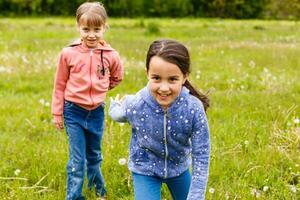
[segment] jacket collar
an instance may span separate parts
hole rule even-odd
[[[160,106],[151,93],[149,87],[149,83],[147,86],[140,91],[141,98],[151,107],[155,110],[156,114],[157,113],[165,112],[161,106]],[[179,107],[181,103],[183,103],[189,93],[189,91],[184,85],[179,95],[175,100],[170,106],[167,111],[168,112],[170,113],[171,112]]]
[[[89,52],[90,50],[91,49],[86,46],[86,45],[82,43],[81,39],[78,39],[72,42],[72,43],[67,46],[71,47],[75,47],[77,48],[82,52]],[[94,51],[98,51],[105,50],[110,51],[115,50],[104,40],[100,40],[100,44],[101,44],[99,48],[94,49]]]

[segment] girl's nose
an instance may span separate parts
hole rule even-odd
[[[169,85],[166,83],[161,83],[160,88],[158,88],[162,91],[168,91],[169,89]]]
[[[90,32],[88,35],[88,37],[95,37],[95,33],[94,32]]]

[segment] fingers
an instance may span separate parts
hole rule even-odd
[[[59,130],[63,130],[64,128],[63,123],[55,123],[56,128]]]
[[[120,96],[118,93],[115,97],[115,98],[110,97],[110,101],[114,101],[121,102],[124,100],[125,96],[124,96],[120,98]]]
[[[117,94],[115,98],[115,101],[120,101],[119,96],[119,94]]]
[[[124,95],[120,100],[122,103],[124,99],[125,99],[126,95]]]

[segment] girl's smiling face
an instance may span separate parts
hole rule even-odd
[[[79,29],[80,37],[83,43],[89,48],[97,48],[99,44],[99,41],[103,38],[103,34],[105,30],[104,26],[89,25],[84,23],[80,23],[78,29]]]
[[[167,110],[169,107],[179,95],[181,91],[183,85],[187,78],[187,76],[183,74],[178,66],[172,63],[168,62],[164,60],[158,56],[153,56],[150,61],[149,68],[147,72],[147,76],[149,81],[150,92],[157,102],[161,105],[164,110]]]

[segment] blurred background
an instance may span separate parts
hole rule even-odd
[[[102,0],[101,2],[104,4],[108,11],[109,16],[114,17],[188,17],[211,17],[228,18],[247,19],[251,18],[270,19],[299,19],[300,15],[300,0]],[[0,0],[0,4],[1,16],[38,16],[42,15],[46,16],[53,15],[58,15],[69,16],[74,15],[74,11],[84,0],[11,0]]]

